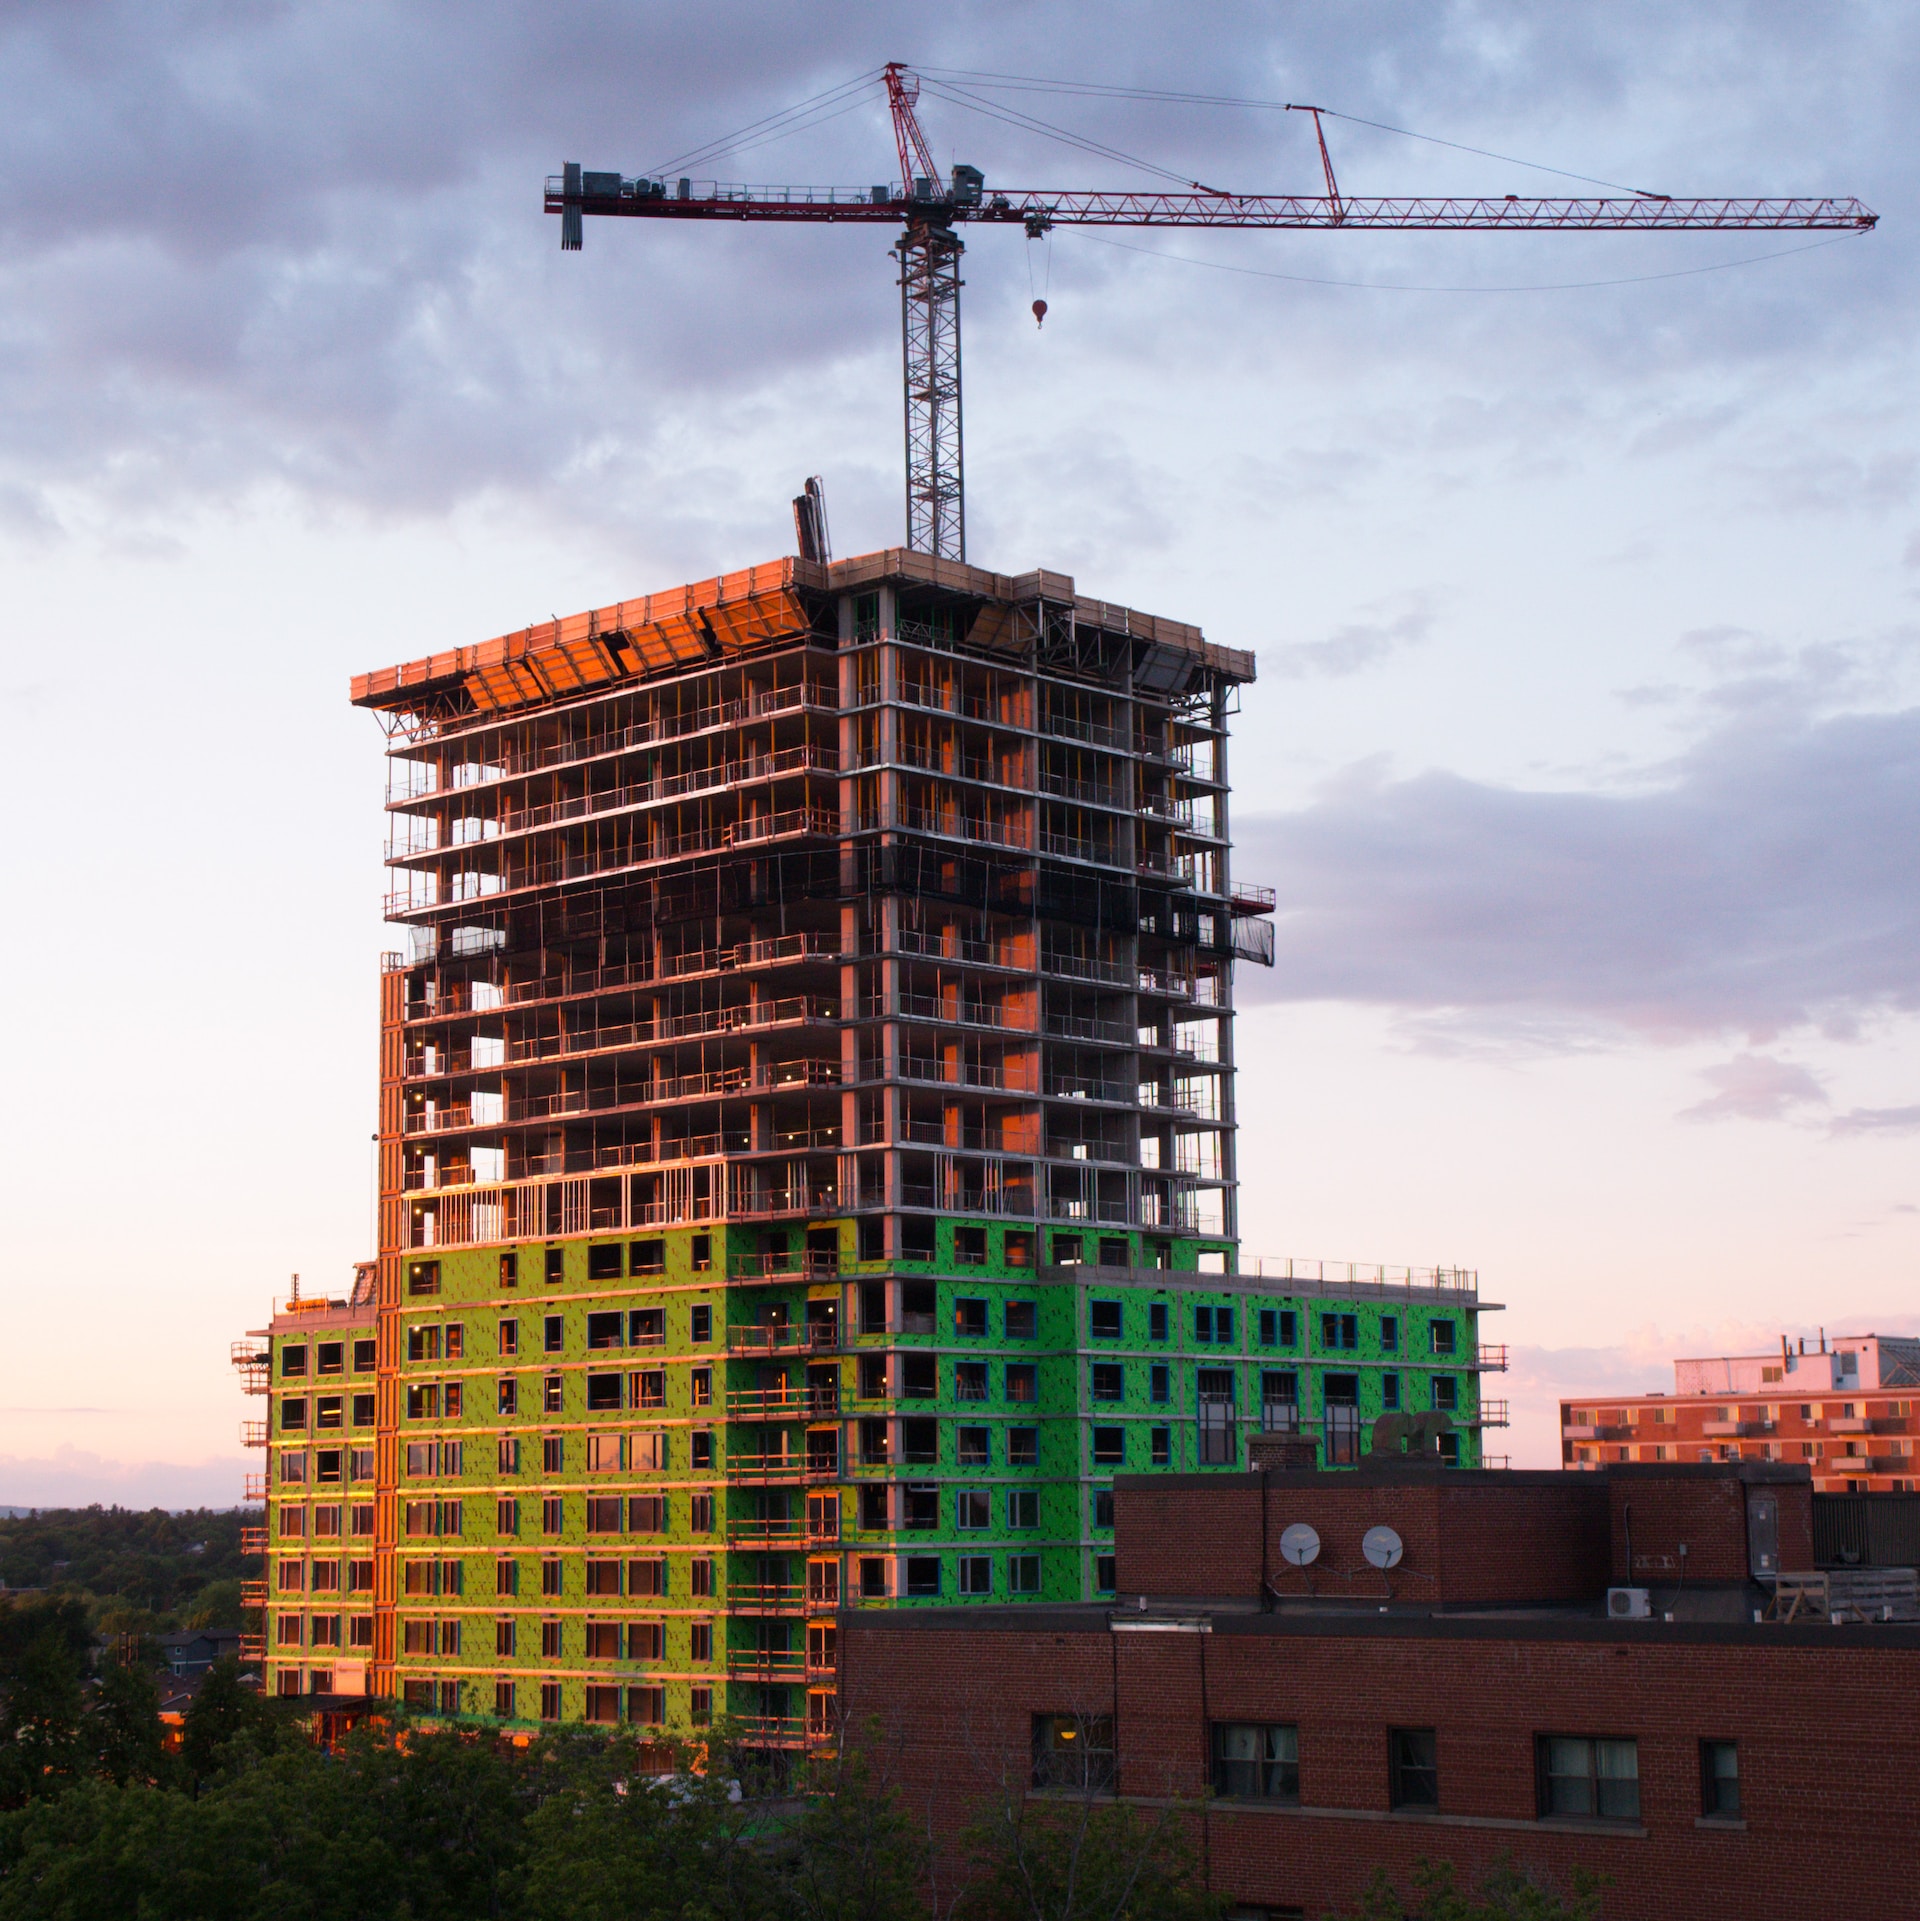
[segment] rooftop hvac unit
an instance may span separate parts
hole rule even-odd
[[[1647,1620],[1651,1618],[1651,1590],[1639,1587],[1610,1587],[1607,1592],[1607,1611],[1609,1618],[1620,1619]]]

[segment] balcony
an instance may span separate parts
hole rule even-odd
[[[789,1252],[769,1253],[735,1259],[730,1268],[734,1278],[748,1278],[829,1281],[838,1278],[839,1256],[837,1250],[807,1249],[801,1256]]]
[[[1474,1360],[1470,1364],[1477,1370],[1483,1372],[1504,1372],[1509,1370],[1509,1351],[1507,1345],[1483,1344],[1478,1347]]]
[[[1701,1432],[1703,1436],[1716,1439],[1763,1435],[1772,1431],[1773,1424],[1765,1421],[1751,1420],[1708,1420],[1701,1423]]]
[[[250,1448],[263,1448],[267,1445],[268,1435],[268,1424],[263,1420],[249,1420],[239,1423],[240,1438],[242,1446]]]
[[[731,1716],[731,1723],[747,1745],[767,1748],[799,1748],[818,1744],[800,1720],[791,1717]]]
[[[256,1609],[266,1607],[268,1599],[268,1583],[264,1580],[242,1580],[240,1584],[240,1604],[243,1609]]]
[[[243,1505],[254,1505],[264,1502],[266,1495],[266,1474],[247,1473],[243,1478]]]
[[[727,1658],[728,1674],[765,1680],[800,1679],[806,1672],[806,1657],[801,1650],[749,1649],[728,1649]]]
[[[271,1357],[269,1350],[246,1341],[236,1341],[231,1344],[230,1353],[231,1364],[240,1372],[242,1391],[251,1396],[266,1395],[270,1387]]]
[[[240,1637],[238,1659],[242,1664],[262,1663],[266,1657],[266,1644],[264,1636],[256,1636],[243,1633]]]
[[[839,1411],[838,1383],[824,1383],[817,1386],[729,1390],[726,1397],[726,1410],[729,1419],[783,1421],[836,1417]]]
[[[269,1549],[269,1532],[267,1528],[243,1526],[239,1531],[239,1553],[243,1556],[264,1555]]]
[[[840,1345],[837,1323],[810,1322],[802,1324],[781,1323],[765,1326],[732,1326],[727,1331],[727,1351],[729,1355],[758,1356],[837,1351]],[[797,1272],[792,1278],[801,1278]]]
[[[799,1615],[806,1606],[806,1598],[798,1587],[788,1584],[729,1583],[726,1605],[733,1611],[757,1614]]]
[[[805,1519],[787,1518],[744,1517],[727,1519],[727,1545],[737,1547],[798,1548],[816,1537]]]
[[[1509,1404],[1506,1400],[1487,1400],[1482,1402],[1466,1423],[1469,1428],[1479,1429],[1490,1428],[1503,1428],[1510,1425]]]
[[[1828,1431],[1837,1434],[1866,1434],[1873,1431],[1873,1422],[1866,1417],[1829,1417],[1823,1424]]]

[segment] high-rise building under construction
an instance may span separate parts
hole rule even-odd
[[[1079,596],[1074,582],[891,551],[836,563],[784,560],[359,677],[352,693],[389,731],[390,918],[404,930],[380,977],[379,1246],[348,1299],[290,1302],[239,1361],[268,1404],[263,1652],[276,1693],[396,1695],[423,1709],[508,1723],[621,1720],[681,1730],[724,1715],[775,1746],[832,1736],[837,1617],[846,1606],[1080,1599],[1111,1589],[1114,1474],[1244,1468],[1259,1437],[1333,1465],[1354,1459],[1386,1416],[1462,1465],[1481,1460],[1480,1305],[1471,1274],[1244,1264],[1238,1255],[1231,978],[1235,960],[1272,960],[1271,897],[1233,878],[1228,837],[1228,720],[1254,661],[1183,624]]]

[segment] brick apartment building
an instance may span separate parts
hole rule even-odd
[[[1608,1875],[1608,1921],[1711,1914],[1719,1921],[1920,1913],[1920,1730],[1892,1707],[1920,1684],[1920,1626],[1788,1623],[1769,1617],[1768,1570],[1811,1566],[1815,1497],[1804,1465],[1718,1463],[1603,1466],[1590,1475],[1369,1466],[1343,1477],[1304,1470],[1225,1478],[1124,1479],[1116,1488],[1119,1598],[1114,1606],[855,1616],[846,1627],[840,1679],[850,1727],[875,1726],[883,1762],[947,1847],[984,1803],[1123,1796],[1149,1809],[1190,1797],[1190,1833],[1210,1888],[1271,1921],[1354,1905],[1377,1864],[1406,1882],[1416,1860],[1446,1859],[1470,1882],[1502,1856],[1565,1889],[1576,1865]],[[1319,1552],[1299,1566],[1301,1528],[1312,1528]],[[1632,1576],[1645,1585],[1624,1604],[1608,1598]],[[1643,1593],[1646,1618],[1616,1618]]]
[[[1675,1393],[1625,1397],[1583,1397],[1561,1403],[1563,1465],[1578,1469],[1631,1462],[1783,1461],[1805,1465],[1818,1492],[1908,1493],[1916,1490],[1916,1400],[1920,1400],[1920,1339],[1868,1335],[1820,1338],[1813,1351],[1783,1335],[1779,1353],[1675,1360]]]

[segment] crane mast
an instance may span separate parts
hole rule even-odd
[[[1290,108],[1312,115],[1327,191],[1324,196],[1238,195],[1201,188],[1179,192],[993,190],[977,167],[956,165],[943,182],[917,119],[918,77],[896,61],[883,69],[900,168],[899,182],[870,188],[755,186],[622,176],[570,164],[546,182],[545,211],[561,215],[561,248],[579,251],[585,214],[639,218],[901,224],[893,249],[901,291],[907,547],[935,557],[965,560],[960,308],[962,223],[1020,226],[1030,239],[1061,225],[1291,230],[1597,231],[1872,230],[1879,217],[1852,197],[1680,198],[1645,193],[1625,198],[1355,197],[1339,192],[1317,107]]]

